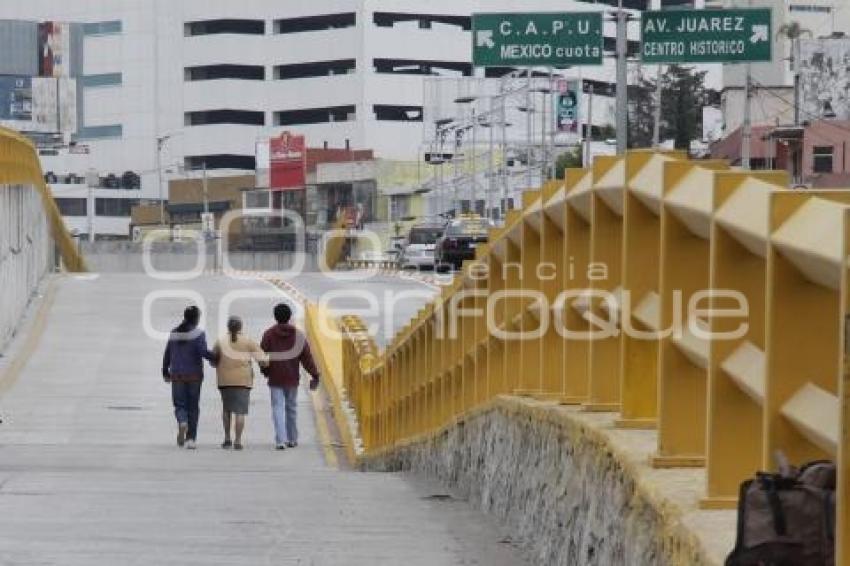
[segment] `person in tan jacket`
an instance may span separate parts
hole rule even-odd
[[[225,341],[218,340],[212,350],[219,360],[216,367],[218,386],[221,394],[223,409],[223,424],[225,437],[221,448],[227,449],[232,447],[236,450],[243,450],[242,439],[246,416],[249,410],[251,388],[253,387],[253,362],[257,362],[262,367],[268,366],[268,357],[257,343],[242,334],[243,322],[237,317],[230,317],[227,326],[229,336]],[[234,439],[231,443],[231,423],[234,430]]]

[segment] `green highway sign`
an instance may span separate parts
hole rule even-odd
[[[570,13],[488,13],[474,14],[472,18],[473,64],[477,66],[511,66],[515,67],[534,66],[602,65],[603,54],[602,12],[574,12]]]
[[[730,9],[726,10],[669,10],[644,12],[641,18],[641,54],[643,63],[733,63],[771,61],[772,34],[770,9]]]

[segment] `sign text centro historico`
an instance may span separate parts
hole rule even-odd
[[[765,61],[771,61],[772,34],[770,9],[731,9],[727,10],[670,10],[645,12],[641,18],[641,53],[643,63],[735,63]]]
[[[474,14],[472,19],[473,33],[473,61],[475,66],[555,66],[578,65],[601,65],[603,56],[602,12],[576,12],[572,13],[490,13]]]

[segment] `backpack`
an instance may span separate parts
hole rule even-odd
[[[779,474],[759,472],[756,477],[743,482],[740,487],[736,544],[726,561],[726,566],[834,566],[835,536],[835,509],[836,465],[828,461],[816,461],[805,465],[798,471],[788,470]]]

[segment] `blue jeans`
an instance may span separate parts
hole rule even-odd
[[[298,438],[297,421],[297,405],[298,387],[288,388],[270,386],[272,413],[275,431],[275,438],[276,444],[281,445],[287,442],[297,442]]]
[[[199,414],[199,404],[201,393],[202,381],[190,382],[182,382],[176,381],[172,383],[172,399],[174,407],[175,415],[178,424],[188,424],[187,439],[195,440],[197,437],[197,429]]]

